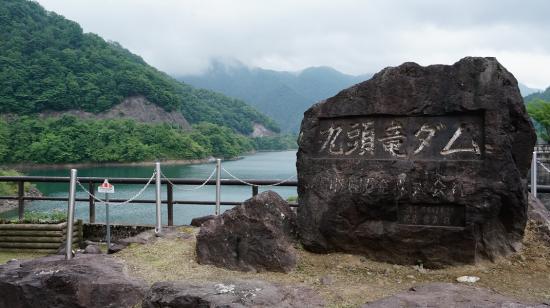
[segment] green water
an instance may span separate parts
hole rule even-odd
[[[247,156],[239,160],[222,162],[223,167],[239,178],[270,179],[285,179],[296,174],[296,151],[283,151],[281,152],[263,152]],[[131,204],[122,206],[110,205],[110,219],[112,223],[137,224],[155,224],[155,204]],[[78,176],[85,177],[138,177],[149,178],[154,170],[154,166],[119,166],[117,167],[91,167],[78,169]],[[176,165],[162,164],[162,171],[168,178],[195,178],[206,179],[215,167],[215,163],[192,165]],[[174,205],[174,224],[189,224],[192,218],[214,213],[214,205]],[[174,188],[174,200],[215,200],[215,186],[208,185],[198,190],[192,191],[183,191],[177,187]],[[251,188],[247,186],[222,186],[221,193],[221,201],[243,201],[251,197]],[[68,193],[68,184],[42,183],[36,183],[37,188],[47,196],[61,196],[66,197]],[[26,211],[51,211],[55,209],[67,210],[67,202],[35,201],[26,207]],[[123,199],[132,198],[144,185],[120,185],[115,185],[115,192],[110,198]],[[69,176],[69,169],[50,169],[46,170],[32,170],[28,175],[53,176]],[[297,195],[295,187],[279,187],[275,188],[259,188],[260,192],[269,189],[276,191],[284,198]],[[88,222],[88,202],[77,202],[75,216]],[[96,222],[105,222],[105,206],[100,203],[96,203]],[[153,183],[145,191],[139,199],[155,199],[155,188]],[[87,194],[77,185],[77,197],[86,198]],[[16,211],[12,211],[2,214],[3,217],[16,217]],[[166,205],[163,204],[163,224],[167,223]],[[163,199],[166,199],[166,188],[163,184]],[[228,174],[222,173],[222,178],[230,178]],[[222,210],[228,210],[230,206],[222,206]],[[191,188],[195,186],[180,186],[186,188]]]

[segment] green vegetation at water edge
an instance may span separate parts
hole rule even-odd
[[[282,135],[280,136],[270,136],[253,138],[254,148],[260,151],[279,150],[298,149],[297,140],[297,135]]]
[[[211,156],[229,158],[253,150],[252,142],[248,138],[233,132],[230,128],[218,126],[210,123],[201,123],[194,125],[192,131],[186,131],[163,124],[145,124],[130,120],[81,120],[73,116],[65,116],[60,118],[38,119],[24,116],[9,122],[0,119],[0,163],[34,163],[127,162],[173,159],[199,159]]]
[[[0,196],[13,196],[17,195],[18,191],[18,188],[17,183],[13,182],[0,182]],[[4,169],[0,169],[0,176],[21,176],[22,174],[17,171],[8,169],[8,170]],[[32,187],[32,184],[26,182],[24,188],[26,192]]]
[[[0,5],[0,96],[0,113],[30,114],[49,110],[58,111],[77,109],[97,113],[108,109],[119,103],[127,96],[143,95],[150,101],[169,111],[179,110],[190,123],[208,122],[229,127],[243,134],[251,134],[253,122],[259,123],[274,131],[279,130],[274,122],[240,100],[233,99],[211,91],[197,89],[176,80],[150,66],[140,57],[130,52],[115,42],[107,42],[96,34],[84,33],[79,25],[53,12],[46,11],[36,2],[24,0],[1,0]]]

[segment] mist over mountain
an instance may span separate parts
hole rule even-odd
[[[259,68],[250,68],[236,61],[225,62],[214,60],[207,71],[200,75],[188,75],[176,76],[176,78],[194,86],[220,92],[226,95],[243,100],[275,120],[284,132],[297,132],[305,110],[320,100],[333,96],[343,89],[360,82],[368,79],[373,75],[369,74],[356,76],[348,75],[329,67],[311,67],[298,72],[277,71]]]
[[[531,88],[520,82],[518,82],[518,86],[520,90],[522,96],[525,97],[538,92],[542,92],[542,90],[541,89]]]

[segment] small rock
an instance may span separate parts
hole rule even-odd
[[[205,216],[197,217],[192,219],[191,224],[191,226],[198,227],[199,227],[205,222],[215,218],[217,216],[213,215],[207,215]]]
[[[320,278],[320,283],[323,285],[332,285],[334,282],[334,278],[330,275],[326,275]]]
[[[87,254],[101,254],[102,252],[100,248],[96,245],[92,245],[94,244],[90,245],[87,245],[85,249],[84,248],[84,253]]]
[[[414,279],[416,278],[412,275],[407,275],[406,277],[410,279]]]
[[[419,264],[421,265],[417,265],[413,266],[413,270],[414,269],[421,273],[426,273],[427,271],[423,266],[423,264]]]
[[[458,282],[465,283],[473,283],[477,282],[480,278],[476,276],[461,276],[456,279]]]
[[[110,247],[108,249],[108,254],[113,254],[118,252],[122,250],[128,246],[128,244],[122,243],[112,243]]]

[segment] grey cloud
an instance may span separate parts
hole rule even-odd
[[[101,0],[38,0],[45,7],[80,23],[86,31],[97,33],[107,39],[117,41],[163,71],[174,74],[196,73],[206,69],[211,58],[234,58],[248,65],[285,70],[299,70],[309,66],[327,65],[348,73],[357,74],[376,71],[386,66],[394,66],[406,61],[414,61],[421,64],[452,63],[466,55],[495,56],[522,81],[532,86],[541,88],[550,85],[550,71],[545,69],[550,63],[550,22],[546,16],[550,10],[550,1],[542,0],[519,1],[514,0],[460,1],[420,0],[416,1],[350,0],[328,1],[301,0],[256,1],[252,0],[227,1],[223,0],[119,0],[115,1]]]

